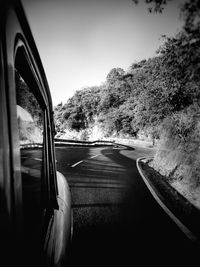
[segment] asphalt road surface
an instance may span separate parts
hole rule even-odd
[[[71,189],[74,220],[74,233],[72,242],[70,266],[162,266],[191,266],[199,258],[199,254],[195,247],[168,216],[154,199],[143,181],[136,167],[136,158],[143,156],[149,156],[153,154],[153,150],[141,148],[113,147],[56,147],[57,169],[64,174],[67,179]]]

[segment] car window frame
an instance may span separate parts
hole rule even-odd
[[[5,79],[6,95],[8,116],[10,148],[11,167],[12,178],[11,176],[12,205],[12,212],[14,216],[14,224],[21,226],[21,220],[23,220],[22,207],[22,192],[21,185],[22,187],[20,168],[21,165],[20,160],[19,137],[18,130],[16,108],[16,99],[15,76],[15,68],[16,56],[20,48],[23,49],[24,62],[26,61],[32,76],[38,89],[38,93],[41,97],[40,102],[43,102],[44,108],[45,129],[44,130],[46,134],[44,139],[45,155],[45,189],[46,191],[44,205],[48,212],[53,212],[53,209],[58,209],[57,196],[57,187],[55,163],[55,156],[52,130],[53,132],[52,105],[48,85],[36,46],[35,45],[30,31],[25,19],[25,17],[23,22],[23,13],[18,14],[19,10],[14,10],[12,6],[8,11],[5,28],[4,51],[4,65]],[[21,28],[23,24],[24,29]]]
[[[44,140],[44,145],[43,149],[44,157],[44,167],[43,172],[44,178],[42,182],[43,186],[42,185],[43,208],[51,208],[52,206],[57,208],[57,200],[55,196],[56,194],[57,196],[55,178],[56,178],[54,161],[54,153],[52,153],[53,147],[51,143],[53,139],[50,121],[47,96],[45,94],[44,85],[38,74],[38,71],[35,65],[34,59],[32,58],[30,53],[27,48],[25,42],[22,37],[18,34],[16,37],[15,46],[15,54],[14,67],[18,70],[20,74],[27,84],[30,89],[33,93],[41,107],[44,112],[44,132],[43,136]],[[34,87],[34,93],[32,88]]]

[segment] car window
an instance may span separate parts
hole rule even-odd
[[[21,168],[22,186],[22,192],[24,212],[25,229],[29,230],[29,236],[31,233],[32,237],[30,240],[36,240],[40,231],[42,208],[41,201],[42,203],[42,190],[44,163],[44,154],[43,149],[44,145],[44,112],[39,102],[35,96],[33,88],[29,88],[26,82],[22,77],[17,69],[15,72],[16,94],[16,105],[18,125],[19,136],[20,146]]]

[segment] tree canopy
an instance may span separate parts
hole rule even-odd
[[[61,103],[55,107],[55,111],[56,127],[58,131],[63,131],[67,128],[78,130],[86,129],[96,122],[105,130],[108,136],[114,133],[119,134],[123,133],[132,136],[136,136],[140,130],[150,133],[154,136],[159,136],[160,129],[166,119],[182,112],[192,105],[199,105],[200,93],[200,63],[200,2],[197,0],[191,0],[182,5],[181,14],[184,24],[183,28],[179,33],[172,37],[164,37],[164,43],[159,49],[155,57],[135,62],[126,71],[121,68],[113,68],[108,74],[105,83],[100,86],[90,87],[77,91],[73,97],[68,100],[66,104]],[[147,0],[146,3],[154,5],[154,12],[163,6],[168,2],[164,0]]]

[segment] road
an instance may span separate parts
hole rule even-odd
[[[153,154],[152,149],[119,147],[78,147],[56,147],[57,169],[65,175],[70,185],[72,196],[72,203],[74,218],[74,234],[72,242],[72,249],[71,266],[115,266],[116,264],[126,266],[144,266],[152,264],[155,266],[171,265],[185,266],[192,263],[198,255],[196,249],[158,204],[152,196],[139,174],[136,165],[136,158],[143,156],[149,156]]]

